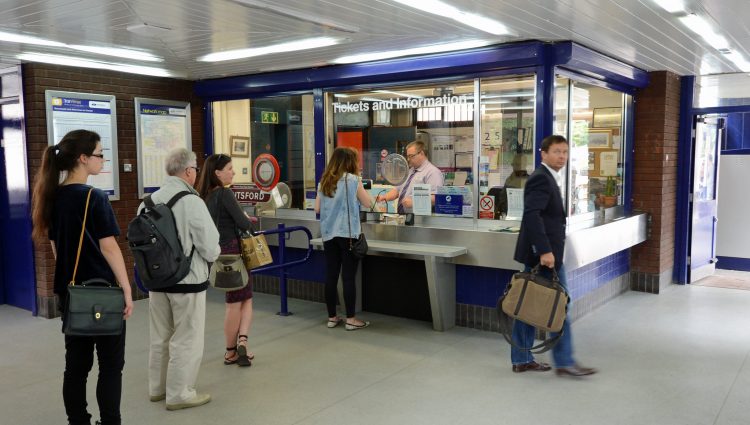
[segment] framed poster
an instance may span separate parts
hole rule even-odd
[[[47,127],[48,131],[48,145],[56,145],[69,131],[81,129],[96,132],[100,137],[105,161],[101,172],[97,175],[89,177],[87,183],[107,193],[110,200],[118,200],[120,196],[119,186],[116,107],[115,96],[47,90],[45,94]]]
[[[601,148],[608,148],[611,146],[612,130],[610,129],[588,129],[588,146],[590,149]]]
[[[143,198],[148,193],[152,193],[158,189],[167,175],[163,165],[168,152],[175,148],[182,147],[192,151],[190,103],[186,102],[142,98],[134,97],[136,125],[136,141],[138,168],[138,184],[139,198]]]
[[[593,118],[592,127],[622,127],[622,107],[609,107],[607,108],[593,108]]]
[[[235,136],[230,136],[230,141],[231,157],[249,157],[249,151],[250,139],[249,137]]]

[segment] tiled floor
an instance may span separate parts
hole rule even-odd
[[[207,318],[206,349],[198,389],[212,394],[214,401],[202,407],[173,412],[166,411],[163,402],[149,403],[146,389],[147,339],[147,301],[137,301],[135,316],[129,321],[122,407],[125,424],[257,424],[261,425],[290,424],[566,424],[587,425],[750,424],[750,365],[747,360],[750,349],[750,291],[694,286],[672,286],[659,295],[628,292],[572,325],[580,363],[600,368],[600,373],[583,380],[559,379],[552,373],[511,373],[508,347],[498,334],[458,328],[442,333],[431,331],[431,324],[365,313],[361,316],[374,322],[371,328],[355,332],[326,328],[323,304],[290,299],[291,317],[276,317],[279,297],[257,294],[255,322],[251,334],[251,347],[257,359],[249,370],[223,365],[222,303],[220,294],[210,293]],[[58,321],[31,317],[28,312],[0,305],[0,424],[65,424],[61,393],[64,350]],[[90,379],[89,406],[97,418],[93,388],[94,379]]]

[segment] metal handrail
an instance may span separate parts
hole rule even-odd
[[[277,229],[262,230],[251,234],[255,235],[263,235],[282,234],[278,240],[279,253],[278,264],[273,264],[257,268],[250,271],[251,274],[279,269],[282,270],[280,278],[280,291],[281,305],[279,315],[287,316],[293,313],[288,312],[286,271],[285,268],[306,262],[311,256],[313,249],[311,242],[313,238],[312,234],[309,229],[303,226],[297,226],[287,227],[283,224],[279,224]],[[288,262],[285,262],[285,246],[286,234],[290,233],[296,231],[303,231],[307,236],[307,243],[308,247],[304,258]],[[142,284],[139,278],[137,270],[134,265],[135,283],[142,292],[147,293],[148,291]]]
[[[281,264],[275,264],[252,269],[250,272],[251,274],[278,269],[285,267],[303,263],[307,261],[313,252],[313,248],[311,241],[313,238],[311,231],[307,228],[303,226],[298,226],[286,227],[281,223],[278,228],[258,231],[253,233],[254,236],[259,235],[267,235],[285,233],[290,233],[296,231],[303,231],[307,236],[307,243],[308,247],[304,258],[297,260]],[[279,250],[282,246],[286,245],[282,243],[282,239],[279,239]]]

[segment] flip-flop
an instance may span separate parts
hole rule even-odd
[[[334,328],[338,326],[343,320],[344,319],[338,318],[334,319],[336,320],[330,320],[330,318],[327,322],[327,327],[330,328]]]
[[[367,321],[363,321],[361,325],[345,323],[347,324],[345,326],[347,331],[351,331],[365,328],[369,326],[371,322]]]

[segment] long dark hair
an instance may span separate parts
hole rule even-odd
[[[356,151],[348,147],[337,147],[334,151],[322,175],[320,183],[320,187],[323,194],[328,197],[334,197],[337,184],[344,173],[348,173],[358,175],[358,160]]]
[[[205,200],[211,192],[218,187],[224,186],[216,173],[217,170],[221,170],[231,161],[231,157],[225,154],[214,154],[205,159],[196,187],[196,188],[201,198]]]
[[[70,172],[76,168],[79,164],[78,160],[81,155],[91,156],[101,139],[97,133],[86,130],[75,130],[67,133],[57,145],[49,146],[44,150],[41,167],[35,177],[32,200],[32,214],[33,228],[32,237],[40,241],[45,240],[49,228],[51,224],[53,204],[55,193],[60,184],[61,171]]]

